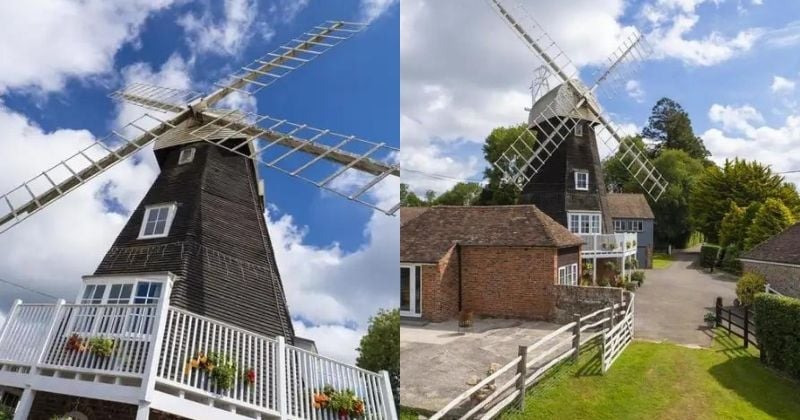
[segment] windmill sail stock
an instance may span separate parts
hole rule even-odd
[[[618,146],[623,153],[620,157],[624,166],[650,197],[657,201],[666,189],[667,183],[639,147],[623,135],[597,103],[593,93],[599,88],[606,86],[612,89],[627,78],[636,68],[637,64],[652,51],[638,32],[630,35],[610,57],[608,67],[601,71],[592,87],[588,89],[577,80],[577,68],[538,23],[519,3],[505,0],[486,0],[489,4],[524,42],[544,63],[560,81],[568,86],[572,94],[577,96],[570,112],[564,114],[556,102],[548,104],[542,112],[543,117],[530,121],[539,133],[549,133],[545,139],[536,139],[538,146],[535,150],[530,139],[536,135],[529,126],[520,136],[492,165],[503,174],[504,181],[522,188],[539,170],[566,138],[577,123],[579,119],[566,117],[555,124],[548,120],[557,115],[579,115],[583,109],[587,110],[601,126],[598,136],[613,154]]]
[[[170,115],[164,118],[146,114],[103,137],[0,197],[0,234],[61,197],[84,184],[158,139],[174,130],[251,158],[255,161],[294,177],[310,182],[320,188],[393,216],[399,208],[400,203],[385,203],[392,199],[372,197],[378,186],[399,176],[398,149],[390,146],[274,118],[236,111],[222,111],[211,108],[233,92],[252,95],[311,61],[364,29],[364,24],[339,21],[329,21],[310,30],[256,60],[215,84],[217,89],[205,96],[196,92],[138,83],[112,93],[109,97]],[[223,127],[233,130],[244,139],[231,140],[230,136],[220,139],[210,135]],[[285,150],[274,158],[267,154]]]

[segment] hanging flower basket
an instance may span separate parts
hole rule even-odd
[[[365,413],[365,406],[364,401],[357,397],[351,389],[337,390],[330,386],[325,386],[321,392],[318,392],[313,395],[313,404],[316,409],[325,410],[330,410],[340,417],[340,419],[355,418],[361,418]]]

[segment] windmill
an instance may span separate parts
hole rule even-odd
[[[598,73],[595,80],[589,88],[579,80],[576,67],[530,14],[519,3],[505,0],[487,0],[488,4],[495,10],[525,44],[543,63],[560,84],[536,100],[530,110],[527,128],[492,165],[502,173],[504,181],[522,190],[521,201],[534,203],[556,220],[567,226],[572,223],[568,218],[569,210],[587,210],[603,213],[603,231],[612,231],[610,217],[604,212],[606,192],[597,145],[598,138],[619,158],[626,169],[653,200],[657,201],[666,189],[667,183],[638,146],[615,125],[601,107],[594,93],[613,94],[651,51],[641,34],[634,31],[609,58],[607,67]],[[540,86],[543,78],[539,71],[534,86]]]
[[[134,410],[137,419],[147,419],[151,409],[194,418],[228,418],[235,412],[253,418],[333,418],[315,408],[311,396],[324,392],[331,385],[354,391],[361,400],[360,413],[372,418],[396,419],[387,372],[378,374],[317,356],[314,342],[295,336],[264,215],[264,187],[258,170],[262,165],[389,216],[401,206],[375,194],[383,184],[393,185],[399,175],[398,148],[271,116],[222,107],[231,94],[254,95],[364,30],[365,24],[329,20],[270,52],[216,83],[208,94],[137,83],[112,93],[112,98],[152,110],[89,145],[0,197],[0,235],[151,144],[161,171],[92,275],[86,276],[74,304],[43,305],[14,303],[0,337],[0,359],[25,366],[36,380],[54,384],[36,388],[10,379],[0,381],[1,386],[22,388],[17,418],[26,418],[31,409],[50,410],[52,405],[77,406],[97,399],[120,405],[119,410]],[[224,363],[234,375],[222,382],[198,371],[207,363]],[[110,340],[101,359],[86,350],[89,339]],[[38,403],[37,392],[56,392],[58,404]],[[60,413],[43,411],[31,416],[46,418]],[[78,385],[66,378],[90,378]],[[49,367],[40,370],[40,360]]]

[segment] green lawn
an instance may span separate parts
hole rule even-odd
[[[800,419],[800,384],[785,378],[762,366],[757,358],[757,350],[745,350],[738,339],[718,332],[712,349],[692,349],[675,345],[634,341],[625,351],[605,375],[600,375],[597,344],[590,345],[576,364],[565,364],[528,393],[524,412],[510,411],[505,414],[504,419],[732,419]]]
[[[405,408],[400,408],[399,416],[399,420],[416,420],[418,419],[418,415],[415,411]]]
[[[653,269],[663,269],[668,268],[672,264],[673,258],[671,255],[660,253],[653,253]]]

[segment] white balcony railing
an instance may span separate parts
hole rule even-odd
[[[610,256],[626,256],[635,254],[637,249],[637,235],[634,233],[615,233],[609,234],[578,235],[585,241],[581,251],[585,255]]]
[[[396,419],[388,375],[375,373],[321,356],[287,344],[282,337],[271,338],[177,308],[155,305],[20,304],[18,300],[10,312],[0,339],[0,366],[12,366],[14,372],[35,375],[45,372],[62,372],[51,377],[61,380],[66,378],[85,379],[76,384],[84,383],[87,374],[126,380],[139,379],[131,385],[142,390],[142,400],[147,394],[147,388],[182,395],[193,395],[191,399],[253,417],[270,417],[312,419],[341,419],[337,413],[315,407],[314,397],[328,387],[339,391],[350,390],[363,402],[364,417],[372,419]],[[212,354],[235,364],[233,381],[224,390],[208,371],[190,363],[200,356]],[[113,349],[107,356],[93,349],[92,339],[102,338],[114,341]],[[159,322],[161,308],[166,308],[165,319]],[[109,386],[119,385],[119,381],[110,381]],[[152,354],[160,346],[160,355]],[[151,369],[148,360],[156,365]]]

